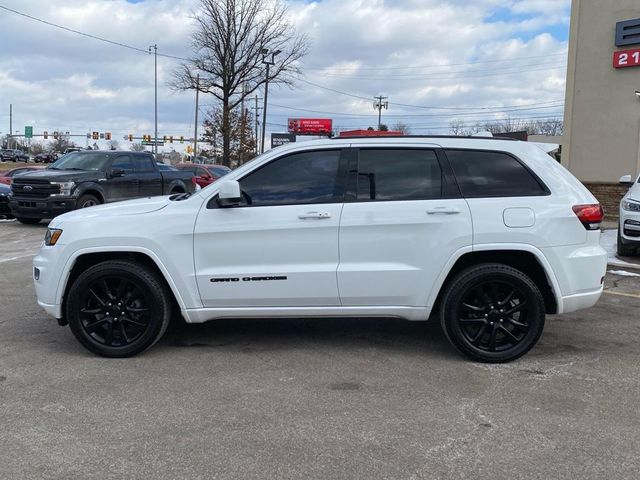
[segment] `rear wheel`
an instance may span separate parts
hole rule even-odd
[[[136,355],[151,347],[164,333],[171,319],[172,305],[169,293],[158,275],[144,266],[134,262],[117,260],[102,262],[86,270],[75,280],[68,293],[66,301],[66,316],[73,334],[82,345],[93,353],[107,357],[127,357]]]
[[[33,224],[37,224],[43,219],[39,218],[32,218],[20,217],[16,217],[16,218],[20,223],[29,225]]]
[[[617,254],[620,256],[633,256],[637,254],[637,248],[633,246],[623,244],[622,237],[620,231],[621,226],[618,231],[617,238]]]
[[[98,198],[93,195],[89,194],[85,194],[80,197],[77,202],[77,208],[85,208],[93,206],[98,205],[101,203]]]
[[[529,277],[520,271],[502,264],[483,264],[468,269],[458,274],[448,286],[443,296],[441,311],[441,325],[448,339],[461,353],[474,360],[491,363],[500,363],[514,360],[528,352],[537,342],[544,328],[545,316],[544,300],[539,290]]]

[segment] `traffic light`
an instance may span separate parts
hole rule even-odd
[[[58,138],[58,133],[59,132],[55,131],[53,133],[53,137],[56,141]]]
[[[94,132],[96,131],[92,132],[92,139],[95,140],[99,140],[99,132]]]
[[[44,131],[43,134],[43,136],[45,140],[48,139],[48,131]]]
[[[180,136],[180,140],[179,138],[180,143],[184,143],[184,136]]]
[[[105,140],[111,140],[112,136],[110,132],[105,132]]]
[[[186,152],[188,153],[192,153],[192,148],[190,145],[186,147]]]
[[[130,134],[128,136],[128,141],[131,142],[133,141],[133,136],[134,135]]]
[[[169,143],[172,144],[173,142],[173,137],[171,134],[169,137]]]
[[[167,137],[165,134],[163,137],[163,143],[166,143],[167,141]]]

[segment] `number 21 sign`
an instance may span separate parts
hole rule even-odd
[[[614,52],[613,60],[613,64],[614,68],[640,67],[640,49],[634,49],[628,50],[618,51]]]

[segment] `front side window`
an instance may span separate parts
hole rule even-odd
[[[278,159],[251,173],[240,181],[244,204],[255,206],[304,204],[342,202],[343,194],[340,163],[341,151],[335,150],[297,153]]]
[[[491,197],[528,196],[545,195],[546,191],[543,187],[527,168],[516,159],[508,154],[500,152],[465,150],[446,150],[446,154],[449,160],[463,195],[468,198]]]
[[[359,154],[357,186],[357,201],[391,201],[432,199],[441,197],[442,183],[442,173],[435,152],[431,150],[409,149],[361,149]]]
[[[147,156],[138,155],[133,157],[133,161],[136,171],[141,173],[148,172],[153,172],[155,171],[153,167],[153,159]]]

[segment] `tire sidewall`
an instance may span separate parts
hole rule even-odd
[[[91,205],[94,206],[100,204],[100,202],[98,198],[93,195],[89,194],[83,194],[78,199],[76,208],[78,209],[85,208],[90,208],[88,207],[83,207],[83,204],[87,202],[89,200],[93,200],[95,201],[95,205]]]
[[[75,280],[69,291],[66,302],[66,316],[72,332],[79,342],[93,353],[108,357],[129,357],[142,352],[154,344],[163,332],[170,313],[170,306],[160,284],[149,279],[154,275],[139,266],[133,266],[123,263],[118,265],[96,265],[88,269]],[[149,304],[149,327],[140,338],[131,344],[123,347],[110,347],[99,343],[88,334],[82,325],[79,313],[84,292],[93,282],[105,277],[123,277],[135,283],[145,297]]]
[[[488,266],[473,268],[459,275],[458,279],[452,283],[445,297],[442,312],[442,325],[449,340],[459,351],[475,360],[490,363],[498,363],[512,361],[527,353],[536,344],[542,333],[545,321],[545,310],[544,301],[538,288],[529,278],[520,271],[507,267],[486,265]],[[459,319],[462,300],[469,290],[477,285],[489,281],[498,281],[511,284],[522,292],[529,306],[527,313],[527,321],[531,326],[523,340],[514,347],[505,351],[491,352],[480,349],[472,345],[463,334]]]

